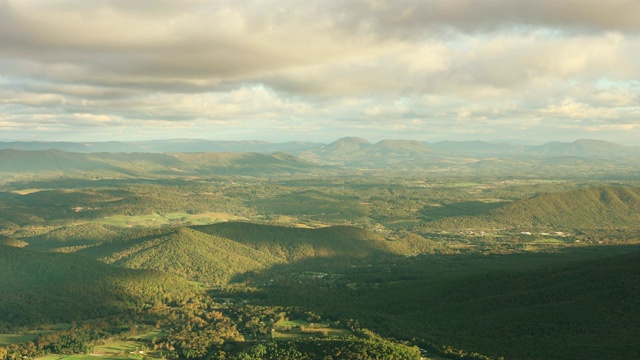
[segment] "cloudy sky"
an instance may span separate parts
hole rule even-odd
[[[374,141],[387,138],[427,140],[519,139],[536,142],[590,138],[640,145],[640,37],[640,0],[216,0],[0,0],[0,140],[84,141],[195,138],[222,140],[312,141],[329,142],[344,136],[359,136]]]

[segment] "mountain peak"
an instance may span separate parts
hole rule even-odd
[[[343,137],[333,142],[332,144],[343,143],[348,143],[367,144],[371,144],[368,140],[358,137]]]

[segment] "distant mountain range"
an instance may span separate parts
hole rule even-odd
[[[58,173],[67,175],[80,174],[92,174],[96,176],[148,176],[161,175],[166,176],[177,175],[247,175],[251,176],[266,175],[288,175],[318,171],[323,171],[323,166],[295,157],[286,153],[177,153],[173,154],[151,153],[78,153],[55,150],[38,150],[30,151],[6,149],[0,151],[0,173]]]
[[[198,139],[168,139],[166,140],[139,141],[80,142],[42,142],[38,141],[28,142],[23,141],[9,142],[0,142],[0,149],[10,149],[31,151],[38,150],[48,150],[52,149],[69,152],[79,152],[94,153],[98,152],[153,153],[179,153],[202,152],[247,152],[266,153],[283,152],[296,153],[323,145],[319,143],[301,142],[272,143],[261,141],[217,141]]]
[[[432,172],[446,171],[460,175],[475,175],[482,174],[503,176],[515,174],[537,176],[638,176],[640,167],[640,147],[632,147],[599,140],[577,140],[571,143],[553,142],[542,145],[526,145],[514,143],[495,143],[483,141],[447,141],[432,143],[410,140],[384,140],[374,143],[355,137],[346,137],[329,144],[310,143],[306,142],[272,143],[253,141],[165,140],[141,142],[113,142],[83,143],[61,142],[0,142],[0,174],[24,173],[91,174],[98,176],[139,176],[224,175],[263,176],[309,174],[324,174],[328,171],[353,170],[424,170]]]
[[[244,152],[267,153],[285,152],[305,158],[337,158],[346,156],[353,157],[410,155],[415,156],[427,154],[486,156],[504,156],[525,155],[548,156],[587,156],[616,157],[634,155],[640,155],[640,146],[632,147],[601,140],[583,139],[572,142],[551,142],[541,145],[525,145],[515,142],[461,141],[444,141],[432,143],[412,140],[388,139],[373,143],[359,137],[345,137],[328,144],[309,142],[296,142],[274,143],[259,141],[220,141],[197,139],[176,139],[145,141],[73,142],[54,142],[26,141],[0,142],[0,149],[9,149],[30,151],[39,150],[56,150],[68,152],[91,153],[107,152],[142,153]]]

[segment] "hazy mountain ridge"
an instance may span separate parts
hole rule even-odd
[[[568,155],[581,156],[621,156],[640,155],[640,146],[626,146],[607,141],[591,139],[579,139],[572,142],[550,142],[540,145],[526,145],[516,142],[496,142],[480,140],[466,141],[441,141],[432,143],[424,141],[396,139],[387,139],[374,143],[360,137],[344,137],[328,144],[301,141],[280,143],[247,140],[241,141],[220,141],[197,139],[175,139],[144,141],[75,142],[50,142],[28,141],[0,142],[0,149],[32,151],[57,150],[67,152],[92,153],[106,152],[111,153],[119,152],[130,153],[182,153],[203,152],[266,153],[285,152],[295,155],[306,154],[302,157],[316,156],[329,158],[357,153],[372,148],[383,154],[398,152],[421,153],[433,153],[462,155],[507,156],[521,155],[554,156]]]
[[[302,142],[273,143],[262,141],[218,141],[199,139],[169,139],[165,140],[137,141],[78,142],[19,141],[9,142],[0,142],[0,149],[11,149],[28,151],[47,150],[53,149],[62,151],[87,153],[102,152],[120,152],[131,153],[138,152],[161,153],[202,152],[258,152],[262,153],[283,152],[297,152],[322,145],[318,143]]]
[[[106,176],[191,175],[215,174],[226,175],[262,175],[293,174],[297,173],[323,170],[320,165],[306,161],[285,153],[266,154],[262,153],[178,153],[174,154],[146,153],[74,153],[55,150],[43,150],[29,151],[6,149],[0,151],[0,173],[67,173],[85,174],[89,172]]]
[[[325,145],[309,143],[296,143],[286,149],[277,144],[257,142],[227,142],[225,146],[211,147],[205,152],[194,152],[193,148],[175,147],[172,141],[158,141],[157,146],[144,148],[145,152],[67,152],[53,149],[28,151],[11,149],[0,150],[0,174],[27,173],[47,173],[85,175],[89,173],[95,177],[119,177],[205,175],[237,175],[252,176],[291,175],[305,173],[326,173],[326,171],[375,170],[387,169],[428,171],[432,172],[451,171],[461,175],[473,175],[480,171],[490,175],[511,175],[516,168],[519,174],[557,176],[562,175],[568,169],[578,175],[589,176],[601,176],[614,173],[618,176],[637,176],[640,163],[640,147],[631,147],[598,140],[580,140],[570,143],[555,142],[537,146],[508,143],[492,143],[484,141],[447,141],[432,144],[415,140],[387,139],[373,144],[362,138],[346,137]],[[182,152],[156,152],[160,150],[185,150]],[[121,150],[129,143],[116,143],[125,145],[111,147]],[[188,140],[174,140],[179,144],[192,142]],[[0,143],[0,147],[10,146],[14,143]],[[53,147],[59,143],[47,143]],[[80,145],[73,143],[76,150]],[[242,152],[235,150],[252,150]],[[67,147],[68,143],[60,143]]]

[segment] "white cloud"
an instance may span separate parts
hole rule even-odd
[[[100,127],[101,135],[125,136],[144,124],[148,134],[173,136],[176,128],[188,135],[203,127],[216,134],[252,137],[286,135],[288,141],[312,129],[317,136],[373,134],[430,138],[435,133],[449,133],[451,138],[468,134],[494,134],[502,137],[529,131],[542,134],[553,128],[600,129],[640,132],[639,123],[640,35],[640,2],[629,0],[596,1],[592,0],[542,1],[514,0],[469,1],[465,0],[395,1],[362,0],[262,1],[95,0],[90,2],[79,0],[0,0],[0,110],[4,135],[13,138],[34,129],[70,132],[74,129],[88,137],[92,127]]]

